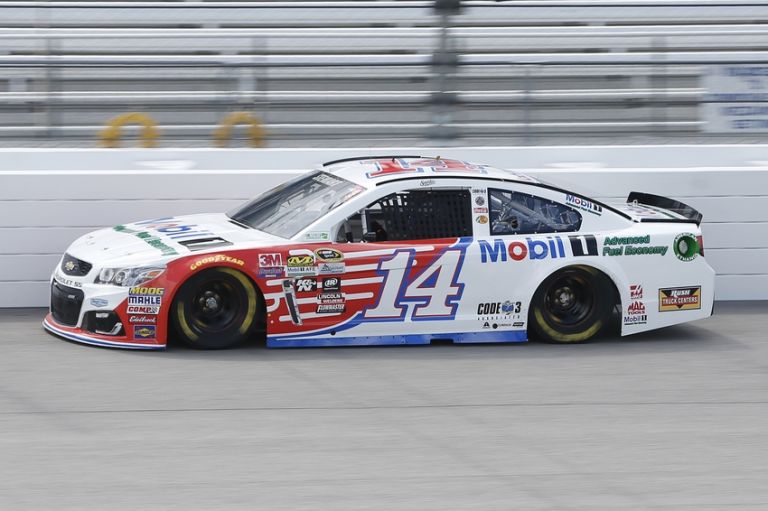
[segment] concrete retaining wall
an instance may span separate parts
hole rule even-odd
[[[198,149],[124,149],[112,150],[66,149],[0,149],[0,307],[46,306],[49,274],[71,240],[91,230],[120,223],[161,216],[226,210],[293,176],[327,160],[359,155],[412,154],[458,158],[526,171],[552,183],[604,201],[623,200],[631,189],[674,197],[703,212],[706,257],[718,273],[717,300],[768,299],[768,146],[646,146],[479,148],[304,149]]]

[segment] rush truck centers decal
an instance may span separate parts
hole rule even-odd
[[[701,286],[695,286],[697,287],[659,288],[659,312],[687,310],[697,310],[701,308]]]

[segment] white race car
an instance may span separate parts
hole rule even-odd
[[[152,219],[93,232],[72,243],[51,278],[51,307],[43,326],[60,337],[89,344],[138,349],[162,349],[172,337],[197,348],[228,348],[264,331],[269,347],[393,344],[426,344],[436,340],[469,343],[526,341],[532,332],[544,339],[561,343],[587,341],[607,326],[618,309],[622,336],[707,317],[713,308],[714,272],[704,259],[700,227],[701,214],[679,202],[650,194],[631,193],[626,203],[607,205],[515,172],[454,160],[405,156],[367,157],[332,162],[273,189],[228,213]]]

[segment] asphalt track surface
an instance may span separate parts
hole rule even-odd
[[[200,352],[177,348],[162,352],[132,352],[82,346],[61,340],[41,330],[42,309],[0,310],[0,510],[62,510],[237,509],[280,510],[756,510],[768,508],[768,302],[718,303],[714,318],[623,339],[613,336],[586,345],[566,346],[543,344],[270,350],[256,345],[224,352]]]

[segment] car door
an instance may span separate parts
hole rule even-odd
[[[456,332],[455,320],[464,289],[462,270],[466,251],[472,241],[473,226],[470,188],[465,186],[425,187],[417,186],[386,192],[342,222],[334,248],[343,254],[344,273],[337,287],[330,291],[323,286],[318,295],[317,314],[326,326],[346,324],[336,335],[355,337],[366,343],[426,343],[437,334]]]

